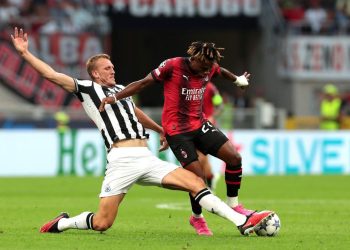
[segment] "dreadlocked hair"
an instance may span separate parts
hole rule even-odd
[[[197,42],[192,42],[187,51],[187,52],[192,58],[197,59],[203,61],[214,61],[219,62],[223,57],[220,53],[225,49],[223,48],[216,48],[214,43],[210,42],[206,42],[196,41]]]

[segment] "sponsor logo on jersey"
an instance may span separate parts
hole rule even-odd
[[[202,100],[203,98],[203,94],[205,90],[205,87],[203,87],[199,89],[195,88],[191,89],[187,88],[182,88],[181,90],[181,94],[185,96],[185,100],[189,101],[193,101]]]

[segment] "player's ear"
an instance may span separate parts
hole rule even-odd
[[[99,78],[99,74],[96,70],[92,70],[92,72],[91,73],[94,79],[98,79]]]

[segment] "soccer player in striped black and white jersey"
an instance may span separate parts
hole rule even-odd
[[[163,130],[158,124],[136,107],[131,98],[125,98],[112,104],[106,104],[103,112],[99,112],[99,107],[107,96],[113,96],[124,88],[116,84],[114,67],[107,54],[99,54],[92,57],[87,61],[87,70],[92,80],[79,80],[56,71],[47,64],[28,51],[28,36],[22,29],[15,28],[14,33],[11,37],[13,44],[17,51],[40,75],[68,91],[76,94],[88,115],[94,122],[100,131],[106,145],[108,162],[101,189],[99,209],[96,213],[90,212],[84,212],[71,218],[67,213],[62,213],[42,226],[40,232],[58,233],[70,229],[90,229],[98,231],[104,231],[111,227],[117,215],[119,206],[129,189],[136,183],[177,189],[189,192],[199,204],[207,210],[228,219],[236,225],[242,234],[246,235],[254,231],[254,228],[270,217],[272,213],[256,213],[251,216],[245,216],[234,211],[206,188],[205,183],[193,173],[175,165],[161,160],[153,155],[147,147],[147,135],[145,127],[160,133],[161,143],[160,151],[167,148]]]

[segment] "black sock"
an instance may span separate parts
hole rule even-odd
[[[234,197],[238,196],[238,191],[240,187],[241,183],[242,175],[242,165],[240,164],[236,166],[228,165],[226,165],[225,174],[225,179],[227,190],[227,196],[230,197]]]
[[[202,207],[200,206],[198,201],[196,201],[194,197],[193,198],[191,194],[189,194],[191,203],[192,211],[194,214],[199,215],[202,213]]]
[[[209,188],[212,188],[212,181],[213,177],[211,175],[210,177],[206,177],[206,183]]]

